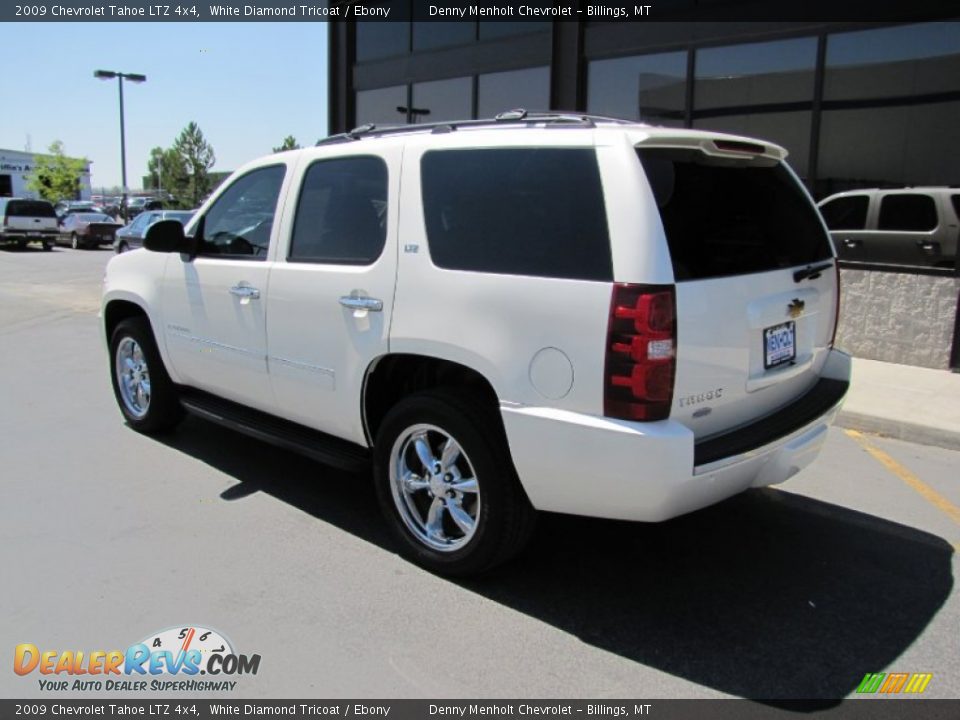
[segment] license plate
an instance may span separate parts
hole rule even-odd
[[[764,367],[767,369],[791,362],[796,358],[795,330],[795,323],[791,321],[764,329]]]

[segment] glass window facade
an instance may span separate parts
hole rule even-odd
[[[407,104],[407,85],[400,85],[390,87],[356,92],[356,121],[355,126],[371,123],[378,125],[391,125],[404,124],[408,121],[406,111],[397,108],[405,108]]]
[[[802,176],[807,176],[810,147],[811,120],[817,47],[817,38],[810,37],[781,41],[712,48],[697,51],[693,111],[693,127],[748,135],[772,141],[789,149],[791,166]]]
[[[530,110],[548,110],[550,102],[550,79],[548,66],[528,69],[487,74],[478,76],[477,117],[492,117],[501,112],[516,108],[524,108]]]
[[[409,52],[411,39],[411,31],[410,22],[356,22],[356,58],[358,62],[363,62],[382,59],[397,56]]]
[[[629,119],[639,119],[663,126],[680,127],[684,126],[687,68],[687,52],[673,52],[595,61],[588,64],[587,109],[591,113]]]
[[[467,119],[472,117],[473,80],[470,76],[446,80],[442,80],[413,84],[413,103],[410,122],[436,122]]]
[[[901,26],[831,35],[827,37],[822,122],[819,147],[820,161],[816,189],[819,196],[861,187],[892,187],[906,185],[948,185],[960,182],[960,22]]]
[[[431,50],[455,46],[460,46],[471,43],[476,39],[477,27],[475,22],[458,21],[446,22],[427,21],[427,22],[413,22],[413,51]]]

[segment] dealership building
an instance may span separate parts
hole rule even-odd
[[[22,151],[0,149],[0,197],[14,197],[35,199],[40,196],[35,192],[28,190],[26,186],[29,173],[33,170],[36,163],[36,158],[43,155]],[[77,192],[75,199],[87,200],[91,197],[90,170],[90,161],[85,161],[84,169],[81,175]]]
[[[576,111],[639,120],[661,126],[715,130],[768,139],[787,148],[791,164],[817,201],[840,191],[864,188],[960,187],[960,12],[955,2],[915,0],[909,3],[858,2],[749,3],[726,0],[664,0],[652,4],[648,18],[630,20],[589,19],[586,3],[571,3],[582,10],[581,21],[431,21],[415,11],[423,5],[411,0],[407,20],[329,24],[329,127],[332,135],[372,122],[378,126],[492,117],[509,109]],[[956,307],[960,281],[955,268],[850,268],[844,271],[846,324],[841,325],[841,340],[862,357],[943,368],[960,365],[960,346]],[[819,11],[836,19],[737,20],[737,14],[770,12],[779,6]]]
[[[573,110],[640,120],[658,125],[699,128],[746,134],[775,141],[789,150],[791,164],[817,198],[850,188],[916,185],[960,185],[960,23],[950,17],[960,15],[954,3],[911,3],[929,16],[943,8],[941,21],[891,23],[859,22],[698,22],[693,0],[655,3],[652,12],[658,19],[676,17],[678,22],[615,21],[515,22],[498,21],[330,23],[330,132],[341,132],[366,123],[395,124],[487,117],[512,108]],[[711,8],[744,4],[713,2]]]

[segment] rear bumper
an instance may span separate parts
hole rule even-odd
[[[54,230],[24,230],[7,228],[2,232],[0,232],[0,242],[9,242],[25,240],[32,241],[52,241],[56,239],[58,235],[58,231]]]
[[[501,410],[515,466],[532,504],[541,510],[626,520],[662,521],[718,502],[746,489],[783,482],[811,463],[817,456],[849,385],[850,357],[834,349],[826,361],[820,382],[801,398],[751,426],[697,444],[690,429],[672,420],[650,423],[635,423],[546,408],[501,406]]]

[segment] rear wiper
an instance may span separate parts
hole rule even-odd
[[[822,271],[832,267],[833,263],[825,263],[820,265],[808,267],[794,272],[793,277],[795,282],[798,283],[805,279],[815,279],[819,277]]]

